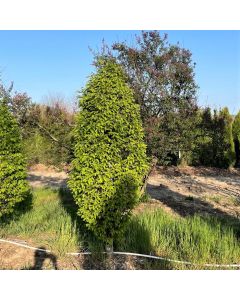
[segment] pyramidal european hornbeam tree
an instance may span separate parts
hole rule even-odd
[[[112,60],[100,60],[98,64],[97,74],[91,76],[79,99],[80,110],[74,132],[76,141],[75,150],[75,158],[72,164],[72,170],[68,184],[79,207],[78,213],[85,222],[88,228],[94,232],[96,236],[107,243],[112,244],[113,240],[119,237],[123,231],[131,214],[131,210],[139,199],[141,186],[148,167],[146,153],[146,146],[143,141],[144,135],[141,122],[139,105],[134,102],[133,93],[126,83],[126,78],[120,66]]]
[[[30,194],[30,190],[26,178],[27,177],[26,170],[25,161],[23,156],[21,152],[21,138],[19,128],[17,122],[9,111],[4,99],[0,99],[0,217],[6,214],[13,212],[14,208],[17,203],[21,202],[27,198]]]

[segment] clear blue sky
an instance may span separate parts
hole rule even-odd
[[[94,49],[100,48],[102,38],[108,43],[125,40],[132,42],[136,33],[140,33],[140,31],[112,31],[0,31],[0,71],[3,82],[7,85],[10,81],[14,81],[14,89],[21,92],[26,92],[32,97],[33,101],[39,102],[43,100],[43,97],[49,94],[61,94],[69,99],[73,99],[76,91],[81,89],[86,82],[88,77],[94,69],[92,65],[92,55],[89,50],[89,46]],[[169,31],[163,30],[162,33],[167,32],[170,43],[175,43],[179,41],[180,45],[190,50],[193,55],[193,61],[197,63],[195,71],[197,84],[200,86],[198,93],[199,104],[218,108],[227,105],[234,114],[240,109],[240,31]]]

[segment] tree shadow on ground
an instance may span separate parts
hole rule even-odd
[[[173,269],[171,263],[158,260],[158,261],[152,259],[126,255],[106,254],[105,251],[105,245],[92,234],[86,227],[81,219],[77,214],[78,207],[75,202],[69,189],[65,188],[60,188],[59,194],[62,204],[66,211],[71,217],[73,223],[77,224],[78,236],[78,241],[82,246],[79,252],[86,252],[91,251],[91,255],[86,254],[80,256],[81,263],[80,264],[81,269],[90,270],[126,270],[156,269],[160,270]],[[150,242],[150,236],[149,231],[140,224],[131,218],[124,235],[120,240],[114,242],[114,251],[127,252],[136,252],[142,254],[149,254],[154,252]],[[129,228],[134,229],[134,240],[132,237],[133,231],[127,229]],[[136,240],[139,236],[139,241]],[[135,246],[133,241],[133,240],[135,241]],[[83,239],[84,243],[82,244]]]
[[[155,252],[154,247],[151,242],[150,233],[148,229],[144,224],[140,223],[138,219],[134,218],[131,218],[128,225],[123,237],[116,246],[117,246],[118,251],[149,255],[157,256]],[[173,269],[172,263],[167,261],[161,260],[157,260],[153,258],[149,258],[138,256],[126,256],[125,264],[127,269],[146,270],[169,270]]]
[[[189,181],[190,184],[195,183],[199,186],[203,185],[202,186],[202,188],[208,188],[213,189],[217,187],[209,183],[205,183],[205,187],[203,182],[196,181],[194,177],[192,176],[197,176],[200,178],[206,178],[206,177],[214,179],[214,181],[217,181],[225,183],[232,186],[232,189],[237,188],[240,183],[240,169],[223,169],[211,167],[202,167],[202,166],[195,168],[192,170],[185,169],[173,167],[164,167],[162,166],[157,169],[159,173],[164,175],[170,178],[170,179],[174,179],[174,177],[178,177],[181,179]]]
[[[148,229],[134,219],[130,219],[128,226],[122,238],[114,242],[114,252],[122,252],[122,254],[115,254],[109,255],[105,253],[95,252],[91,255],[85,255],[82,266],[83,269],[92,270],[169,270],[174,268],[171,263],[167,261],[152,259],[154,258],[148,258],[135,255],[128,255],[127,253],[145,254],[150,255],[150,254],[154,255],[154,250],[150,240],[150,234]]]
[[[12,220],[16,221],[23,215],[32,209],[33,205],[32,203],[33,201],[33,195],[31,190],[26,196],[24,200],[16,204],[12,213],[7,214],[0,217],[0,224],[4,226],[5,225],[9,224]]]
[[[184,178],[181,182],[187,187],[189,191],[197,193],[209,190],[210,192],[214,191],[218,193],[222,194],[226,196],[235,196],[240,202],[240,189],[236,187],[236,184],[240,184],[240,181],[236,182],[235,180],[235,182],[231,180],[231,187],[216,186],[216,184],[210,183],[205,183],[195,179],[189,176],[184,176]],[[225,180],[220,180],[220,176],[216,178],[218,179],[214,178],[215,182],[217,181],[227,183],[226,180],[228,178],[224,177]]]
[[[33,185],[41,185],[51,187],[66,187],[66,179],[62,179],[57,177],[45,176],[36,175],[32,174],[29,174],[27,180]]]
[[[83,221],[77,213],[78,207],[74,200],[70,190],[66,187],[61,187],[59,190],[59,196],[62,205],[66,212],[70,215],[72,223],[76,225],[77,231],[78,245],[81,245],[78,250],[78,252],[93,252],[95,255],[81,255],[81,261],[83,261],[81,264],[81,268],[86,269],[95,269],[94,266],[95,266],[97,270],[97,266],[102,269],[101,262],[104,263],[104,256],[102,253],[105,249],[103,243],[98,239],[96,237],[92,232],[87,229]]]
[[[97,248],[101,247],[101,246],[96,238],[86,227],[84,222],[83,221],[77,213],[78,209],[78,207],[74,200],[70,190],[66,187],[61,187],[59,190],[59,196],[62,205],[65,210],[70,216],[73,224],[76,224],[77,226],[78,243],[81,244],[83,249],[87,251],[89,250],[89,245],[93,244],[97,244],[96,245]],[[83,245],[82,242],[84,239],[85,243]]]
[[[92,232],[87,229],[83,221],[77,213],[78,207],[74,200],[70,190],[63,187],[59,189],[59,196],[61,200],[62,205],[66,211],[70,216],[73,224],[77,224],[77,230],[78,244],[82,246],[78,250],[79,253],[91,252],[93,254],[80,254],[79,261],[81,269],[88,270],[105,270],[111,268],[111,264],[108,257],[105,253],[105,248],[103,243],[98,239],[96,237]]]
[[[178,214],[183,217],[198,215],[204,218],[208,221],[209,220],[209,216],[217,218],[220,224],[224,226],[232,229],[236,237],[240,239],[240,219],[229,214],[225,212],[218,208],[214,207],[211,203],[204,201],[197,197],[185,197],[187,196],[177,192],[170,189],[166,186],[162,184],[159,186],[148,184],[147,187],[147,191],[150,196],[155,199],[158,200],[169,207]]]
[[[45,269],[43,265],[46,260],[50,260],[50,263],[52,267],[51,269],[58,270],[57,262],[57,258],[54,254],[47,252],[45,247],[40,247],[39,249],[35,251],[34,256],[34,265],[31,267],[24,268],[24,270],[41,270]]]

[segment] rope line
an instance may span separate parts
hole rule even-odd
[[[216,267],[240,267],[240,264],[199,264],[186,261],[175,260],[167,258],[156,256],[143,254],[127,252],[112,252],[113,254],[120,255],[125,255],[142,257],[151,258],[166,261],[182,264],[197,266]],[[82,255],[86,255],[93,254],[90,252],[80,252],[78,253],[66,253],[69,255],[76,255],[74,256]],[[106,252],[101,252],[104,253],[108,253]]]
[[[16,242],[8,240],[2,239],[0,239],[0,242],[5,243],[7,243],[19,246],[30,249],[35,250],[37,250],[43,252],[51,253],[51,251],[49,250],[38,248],[26,245]]]
[[[240,268],[240,264],[199,264],[186,261],[176,260],[173,259],[156,256],[143,254],[127,252],[112,252],[112,254],[121,255],[135,256],[142,257],[151,258],[155,259],[160,260],[177,263],[180,264],[191,265],[196,266],[215,267],[227,267]],[[51,251],[49,250],[34,247],[26,245],[16,242],[8,240],[2,239],[0,239],[0,242],[5,243],[7,243],[19,246],[33,250],[35,250],[43,252],[51,253]],[[70,255],[77,256],[82,255],[90,255],[93,253],[89,252],[71,252],[65,254]],[[110,253],[108,252],[101,252],[104,253]]]

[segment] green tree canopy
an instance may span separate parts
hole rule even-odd
[[[143,178],[147,170],[146,153],[146,147],[143,141],[144,135],[141,122],[139,105],[134,102],[133,93],[126,82],[126,78],[120,66],[112,60],[100,60],[98,66],[97,74],[91,76],[87,85],[79,99],[80,110],[75,131],[76,146],[72,172],[70,176],[69,186],[79,207],[78,213],[86,223],[87,227],[103,240],[110,243],[120,235],[140,194]]]
[[[21,152],[21,138],[17,122],[14,118],[10,112],[4,100],[0,98],[0,184],[0,217],[5,214],[12,212],[16,204],[26,199],[29,194],[29,187],[26,180],[26,174],[25,161]]]

